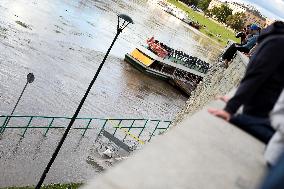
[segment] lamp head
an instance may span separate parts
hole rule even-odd
[[[118,17],[118,22],[117,29],[119,32],[123,32],[121,31],[126,28],[129,24],[134,24],[133,20],[132,19],[132,18],[127,15],[123,14],[119,14]]]
[[[32,83],[33,82],[35,78],[33,73],[29,73],[27,76],[27,81],[28,83]]]

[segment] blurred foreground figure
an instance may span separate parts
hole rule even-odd
[[[279,160],[275,166],[273,166],[264,180],[264,181],[260,189],[283,189],[284,187],[284,153],[281,158]]]
[[[266,160],[269,165],[274,166],[276,163],[279,157],[283,152],[284,154],[284,90],[283,90],[280,97],[277,102],[270,116],[271,124],[272,126],[275,130],[276,131],[269,142],[267,148],[266,147],[265,158]]]
[[[207,110],[212,114],[222,118],[228,121],[254,136],[263,142],[268,143],[275,131],[271,126],[269,115],[280,95],[284,86],[284,55],[283,51],[284,41],[284,22],[278,21],[263,30],[258,39],[258,46],[255,53],[251,58],[244,77],[241,82],[234,96],[228,101],[224,110],[212,109]],[[235,114],[242,105],[244,111],[240,114]]]

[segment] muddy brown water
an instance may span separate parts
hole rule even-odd
[[[185,51],[189,54],[211,63],[215,60],[220,50],[219,46],[179,20],[161,10],[153,1],[132,1],[120,0],[106,1],[84,0],[30,0],[0,0],[0,9],[0,114],[5,115],[10,113],[25,83],[26,73],[33,72],[36,78],[34,82],[29,85],[15,113],[21,115],[71,116],[76,108],[115,34],[117,20],[116,15],[122,13],[130,15],[136,23],[128,28],[122,33],[117,41],[81,111],[79,117],[148,118],[166,120],[172,120],[175,115],[184,105],[187,98],[177,90],[164,81],[157,80],[141,73],[123,61],[124,55],[132,50],[137,46],[144,44],[147,38],[152,36],[174,48]],[[39,131],[30,132],[23,140],[15,131],[5,134],[0,141],[0,187],[18,185],[32,185],[37,181],[62,132],[53,132],[46,138],[42,138]],[[47,178],[46,183],[69,182],[81,182],[97,174],[97,170],[86,161],[91,156],[94,139],[91,134],[82,139],[74,132],[70,136]]]

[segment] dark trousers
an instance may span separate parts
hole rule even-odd
[[[233,44],[226,50],[222,56],[222,59],[225,60],[231,61],[236,53],[238,51],[242,52],[247,53],[251,50],[250,49],[240,46],[236,46],[235,42],[234,44]]]
[[[255,137],[266,144],[268,143],[272,136],[275,132],[275,130],[270,126],[270,122],[268,118],[261,118],[248,115],[244,114],[236,114],[238,115],[234,115],[231,119],[230,122],[243,130],[248,133]]]
[[[284,153],[280,158],[278,162],[275,166],[270,169],[268,174],[264,180],[264,181],[260,189],[283,189],[284,187]]]

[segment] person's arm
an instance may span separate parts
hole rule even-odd
[[[256,45],[252,48],[248,54],[249,58],[252,57],[252,56],[255,52],[258,46],[258,43],[256,43]]]
[[[256,44],[257,40],[257,36],[252,36],[252,37],[248,39],[246,44],[242,45],[242,47],[244,47],[248,49],[250,49]]]
[[[279,65],[284,62],[284,58],[283,54],[279,50],[283,47],[284,40],[273,39],[268,42],[260,48],[258,50],[255,55],[251,59],[245,75],[240,84],[235,94],[228,102],[224,110],[230,114],[234,114],[238,110],[240,106],[248,102],[256,95],[258,90],[268,77],[270,77],[277,69]]]

